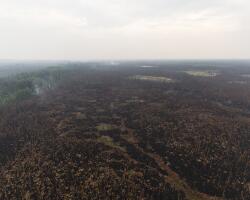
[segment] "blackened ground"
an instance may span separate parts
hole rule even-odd
[[[0,199],[170,199],[250,199],[250,167],[249,163],[250,127],[250,83],[247,79],[240,76],[240,68],[236,73],[231,69],[221,69],[221,75],[214,77],[194,77],[183,73],[184,69],[175,70],[171,68],[142,69],[133,67],[129,68],[97,70],[86,68],[72,70],[65,81],[57,88],[40,96],[2,109],[0,115]],[[135,75],[164,76],[175,80],[170,83],[135,80],[130,78]],[[242,79],[248,84],[232,84],[227,82]]]

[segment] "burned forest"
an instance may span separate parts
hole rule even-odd
[[[37,200],[49,199],[62,200],[94,199],[163,200],[250,200],[250,70],[249,63],[233,62],[229,64],[208,63],[204,64],[156,62],[147,63],[139,62],[101,63],[72,63],[57,67],[50,67],[1,78],[0,85],[0,199],[7,200]]]

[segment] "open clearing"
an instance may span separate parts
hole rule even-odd
[[[143,68],[156,68],[157,66],[144,65],[139,67]]]
[[[136,80],[150,81],[159,82],[163,82],[167,83],[176,82],[172,79],[167,77],[153,76],[149,76],[137,75],[130,78]]]
[[[218,75],[219,75],[219,73],[215,71],[195,71],[191,70],[193,71],[184,71],[184,73],[185,73],[192,76],[207,77],[214,77]]]
[[[242,74],[241,77],[248,78],[250,78],[250,74]]]

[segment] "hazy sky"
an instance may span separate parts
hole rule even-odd
[[[157,59],[162,58],[166,59],[189,58],[250,58],[250,0],[244,0],[0,0],[0,59],[61,59],[65,60],[106,59]]]

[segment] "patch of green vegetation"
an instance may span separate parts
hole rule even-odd
[[[23,100],[33,95],[34,93],[34,87],[32,81],[28,79],[25,79],[17,77],[15,80],[15,78],[1,79],[0,82],[0,105],[4,105],[15,101]]]
[[[132,169],[130,171],[129,169],[126,173],[128,176],[133,177],[137,176],[138,177],[143,177],[143,173],[141,172],[136,171]]]
[[[121,147],[119,144],[115,143],[111,137],[107,136],[101,136],[96,140],[99,142],[105,144],[105,145],[110,147],[119,149],[124,152],[126,152],[126,151],[125,147]]]
[[[114,130],[116,127],[114,125],[102,123],[103,124],[100,124],[97,126],[96,127],[97,130],[100,131],[107,131]]]
[[[132,77],[131,78],[131,79],[140,80],[147,81],[162,82],[168,83],[173,82],[174,82],[174,80],[170,78],[166,77],[152,76],[145,76],[141,75],[137,75]]]
[[[52,68],[48,68],[44,70],[33,72],[28,73],[28,72],[5,78],[0,79],[0,106],[19,101],[24,100],[33,96],[41,94],[44,91],[49,90],[55,88],[60,81],[64,78],[66,74],[66,70],[62,69],[58,67],[54,67]]]

